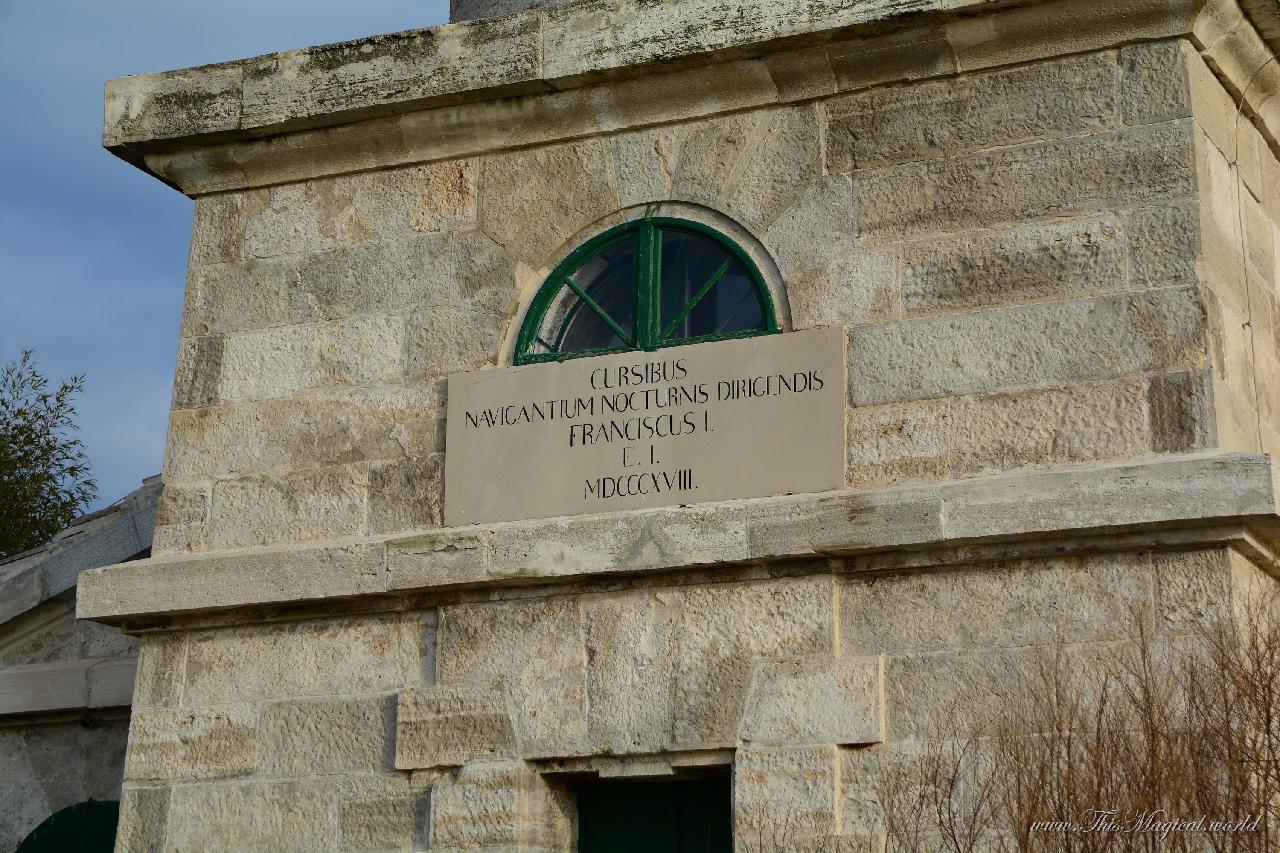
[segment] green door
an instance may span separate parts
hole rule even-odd
[[[579,853],[732,853],[730,781],[727,776],[705,779],[655,782],[631,781],[589,783],[577,788]]]
[[[90,800],[63,809],[53,814],[34,829],[18,847],[14,853],[113,853],[118,818],[119,804],[114,801],[94,801]]]

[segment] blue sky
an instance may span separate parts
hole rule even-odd
[[[206,4],[153,0],[0,0],[0,115],[7,117],[0,135],[0,364],[14,359],[23,348],[35,348],[41,369],[53,383],[74,373],[86,373],[87,389],[79,404],[81,430],[100,489],[99,507],[118,499],[161,468],[187,256],[193,202],[107,153],[100,147],[103,85],[108,78],[197,65],[442,23],[447,19],[447,0],[364,0],[358,3],[291,0],[227,0]]]

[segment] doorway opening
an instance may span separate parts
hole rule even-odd
[[[726,774],[694,779],[614,780],[585,782],[575,787],[578,811],[578,853],[732,853],[732,810],[730,777]]]

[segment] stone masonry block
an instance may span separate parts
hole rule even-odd
[[[189,259],[192,271],[201,266],[233,262],[244,258],[244,241],[246,222],[245,209],[246,193],[226,193],[204,196],[196,200]],[[191,300],[191,289],[189,281],[187,299]]]
[[[424,458],[376,463],[369,470],[369,482],[367,532],[375,534],[439,527],[443,519],[443,454],[433,454]]]
[[[480,203],[480,221],[484,231],[508,249],[514,256],[536,268],[546,266],[550,258],[581,229],[618,208],[618,195],[612,153],[606,141],[591,140],[490,156],[482,162],[482,195]]]
[[[427,456],[443,449],[444,421],[442,394],[433,382],[373,389],[345,388],[310,393],[306,397],[172,411],[165,463],[166,486],[157,523],[161,525],[204,524],[209,496],[204,486],[192,487],[187,482],[255,474],[286,474],[295,470],[382,460],[403,460],[406,455]]]
[[[186,664],[187,638],[184,634],[167,635],[163,634],[150,634],[141,638],[138,659],[138,665],[132,707],[138,709],[175,706],[180,704]]]
[[[244,71],[237,65],[200,67],[159,74],[136,75],[115,80],[107,87],[104,126],[104,145],[112,146],[138,139],[163,139],[219,130],[238,123],[241,113],[240,93]]]
[[[420,617],[355,618],[202,631],[190,635],[185,701],[195,706],[215,702],[263,702],[293,697],[388,693],[420,682],[421,674],[421,644],[424,625]]]
[[[430,803],[430,781],[418,777],[353,775],[342,778],[339,791],[339,849],[369,851],[418,850],[426,848]]]
[[[763,661],[756,665],[738,729],[738,739],[753,748],[772,745],[873,744],[883,740],[883,662],[878,656],[830,658],[812,657]]]
[[[1170,288],[1067,302],[1028,306],[855,329],[851,337],[849,380],[851,398],[855,405],[869,405],[904,400],[1000,391],[1025,390],[1106,379],[1134,372],[1159,372],[1198,368],[1204,363],[1207,345],[1205,309],[1195,288]]]
[[[368,466],[350,465],[313,469],[275,475],[253,475],[215,483],[208,543],[211,548],[231,548],[335,538],[360,532],[365,524],[367,508]]]
[[[855,234],[884,239],[987,226],[1035,217],[1054,216],[1187,197],[1196,191],[1194,139],[1189,119],[1124,130],[991,150],[952,159],[933,160],[854,172]]]
[[[819,137],[816,114],[812,106],[745,113],[690,126],[671,191],[674,197],[723,210],[757,233],[762,233],[817,180],[821,171]]]
[[[258,781],[179,786],[174,789],[170,801],[167,849],[190,850],[197,849],[303,851],[334,849],[338,841],[337,779],[315,778],[304,780],[269,782]]]
[[[523,820],[523,801],[527,771],[521,762],[493,762],[471,764],[440,777],[434,783],[431,795],[429,849],[498,851],[519,849]]]
[[[167,787],[157,787],[126,784],[123,788],[120,804],[119,820],[116,835],[116,849],[133,853],[164,853],[171,789]]]
[[[790,850],[803,841],[830,836],[838,832],[838,748],[833,745],[822,746],[756,749],[739,749],[735,756],[734,775],[734,842],[749,850]]]
[[[259,725],[258,774],[267,777],[299,777],[328,774],[345,774],[362,771],[373,772],[390,770],[392,766],[394,699],[386,694],[368,697],[303,699],[269,704],[261,707]]]
[[[1164,632],[1195,632],[1201,629],[1210,630],[1225,626],[1232,615],[1232,562],[1230,549],[1223,548],[1195,551],[1173,551],[1153,555],[1155,586],[1155,614],[1158,629]]]
[[[438,379],[455,372],[497,366],[501,352],[508,312],[492,313],[472,307],[457,308],[429,308],[414,312],[407,317],[405,360],[406,377],[416,379]]]
[[[539,599],[488,604],[468,604],[444,607],[439,621],[439,684],[505,684],[510,694],[516,731],[526,758],[580,755],[587,742],[586,654],[581,635],[581,618],[577,601],[570,599]]]
[[[675,648],[671,702],[673,746],[678,749],[729,748],[736,743],[738,722],[749,691],[753,668],[760,658],[829,654],[832,650],[833,624],[833,591],[830,579],[819,577],[800,580],[763,582],[735,585],[716,585],[676,590],[666,599],[680,612],[681,622]]]
[[[621,208],[637,204],[662,201],[671,198],[675,167],[686,132],[685,127],[676,126],[619,133],[610,139],[618,175],[619,201]]]
[[[213,709],[191,709],[181,708],[137,710],[132,717],[124,777],[130,781],[206,780],[248,775],[254,771],[257,746],[257,708],[246,705],[223,705]]]
[[[1129,281],[1135,289],[1142,287],[1161,287],[1194,283],[1199,280],[1197,264],[1200,253],[1200,214],[1197,204],[1183,203],[1132,210],[1123,214],[1124,232],[1127,239],[1129,256]]]
[[[619,755],[661,753],[670,746],[672,734],[671,692],[681,615],[668,596],[636,593],[589,598],[584,601],[586,645],[592,665],[587,672],[590,741],[593,751]]]
[[[410,770],[456,767],[473,763],[520,757],[506,690],[501,687],[448,684],[407,690],[400,693],[396,710],[395,765],[397,769]]]
[[[1119,220],[1111,216],[1061,222],[1016,226],[903,244],[903,270],[904,310],[909,317],[1020,303],[1054,300],[1079,294],[1128,290],[1126,244]]]
[[[843,171],[949,156],[964,151],[1028,141],[1078,135],[1119,123],[1119,72],[1114,52],[1104,51],[901,87],[886,86],[834,99],[828,103],[828,170]]]
[[[1154,576],[1148,554],[1117,554],[992,563],[968,567],[949,567],[946,571],[843,578],[840,582],[840,634],[842,651],[848,655],[982,649],[1010,649],[1036,645],[1051,646],[1058,642],[1089,642],[1121,639],[1132,609],[1149,602]]]
[[[217,401],[234,403],[287,397],[309,389],[337,386],[373,386],[399,383],[404,371],[405,317],[398,315],[362,315],[334,322],[281,327],[234,334],[224,338],[218,360]]]

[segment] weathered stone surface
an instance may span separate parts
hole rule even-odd
[[[397,618],[337,619],[327,621],[203,631],[190,634],[185,702],[197,706],[209,703],[266,701],[295,696],[316,696],[389,692],[420,682],[420,633],[425,627],[418,616]]]
[[[847,655],[841,658],[813,657],[761,661],[755,668],[737,732],[738,739],[754,749],[763,746],[879,743],[883,738],[882,660],[878,657],[855,657]]]
[[[676,198],[721,209],[757,233],[761,233],[800,198],[821,173],[819,135],[816,114],[812,106],[745,113],[692,125],[687,131],[671,193]]]
[[[838,750],[834,745],[825,746],[737,750],[735,757],[734,788],[734,840],[750,849],[791,850],[804,841],[834,835],[838,830],[837,792],[839,787]]]
[[[835,248],[852,243],[852,184],[848,175],[832,174],[823,177],[817,182],[772,224],[763,239],[788,286],[788,294],[793,302],[796,295],[790,291],[797,280],[805,281],[829,266]]]
[[[866,240],[850,240],[826,256],[827,266],[808,281],[789,281],[787,290],[794,329],[827,326],[856,326],[901,320],[903,312],[898,253],[896,249],[872,244]]]
[[[856,233],[883,239],[986,226],[1023,219],[1185,197],[1196,191],[1192,127],[1187,119],[1126,130],[987,151],[957,158],[919,162],[853,172]]]
[[[881,87],[828,102],[828,169],[844,171],[953,155],[963,151],[1080,134],[1117,124],[1119,109],[1118,66],[1114,52],[1106,51],[901,87]]]
[[[225,346],[224,338],[216,336],[185,339],[179,345],[173,392],[173,405],[175,409],[209,406],[219,402],[219,384],[221,380],[223,355]]]
[[[417,777],[411,779],[400,776],[348,776],[343,779],[339,791],[339,850],[418,850],[426,846],[430,805],[430,783]]]
[[[735,744],[738,720],[748,692],[753,665],[761,657],[814,655],[832,652],[833,586],[829,579],[821,577],[801,580],[761,582],[680,589],[671,594],[672,605],[682,614],[675,654],[672,691],[672,741],[677,749],[730,747]]]
[[[927,23],[865,38],[853,38],[836,42],[828,47],[829,58],[839,91],[843,92],[870,88],[881,84],[943,76],[958,71],[954,50],[943,26]]]
[[[1074,295],[1127,289],[1127,252],[1120,224],[1114,216],[1044,224],[1022,225],[989,231],[973,232],[904,244],[902,261],[904,301],[906,316],[918,316],[1002,305],[1051,300]]]
[[[1205,308],[1196,289],[1170,288],[1067,302],[1035,305],[860,328],[851,333],[849,377],[851,401],[857,406],[913,399],[1051,387],[1111,378],[1134,372],[1162,372],[1201,367],[1207,355]]]
[[[490,851],[517,849],[521,836],[523,808],[522,803],[527,771],[521,762],[472,763],[440,777],[434,783],[431,796],[429,848],[451,850],[476,849]]]
[[[1075,557],[951,567],[940,573],[847,578],[841,581],[840,634],[844,655],[940,651],[950,649],[1000,649],[1068,642],[1086,642],[1122,639],[1133,609],[1148,603],[1155,575],[1148,554]]]
[[[1185,203],[1132,210],[1123,215],[1124,229],[1128,244],[1129,262],[1129,280],[1133,287],[1163,287],[1198,282],[1197,263],[1200,245],[1200,215],[1197,205]]]
[[[611,148],[606,141],[592,140],[497,155],[483,159],[481,164],[483,195],[480,204],[480,222],[485,231],[518,258],[537,268],[546,266],[551,256],[579,231],[620,207]]]
[[[676,645],[680,640],[681,614],[668,595],[626,594],[591,598],[584,601],[585,643],[591,666],[587,671],[587,686],[590,740],[593,751],[619,755],[661,753],[670,746],[672,731],[671,687],[674,675]]]
[[[501,355],[506,313],[491,313],[472,307],[459,309],[433,308],[414,312],[406,318],[405,372],[409,378],[440,378],[455,372],[497,366]]]
[[[254,771],[257,751],[257,708],[251,705],[220,705],[213,709],[161,708],[135,711],[132,718],[125,767],[125,778],[131,782],[215,779],[249,775]]]
[[[795,556],[829,553],[852,552],[868,548],[872,542],[887,536],[902,544],[935,540],[940,531],[940,496],[931,490],[903,491],[893,493],[829,494],[807,500],[783,499],[768,514],[749,522],[751,555],[754,560],[784,553]]]
[[[490,604],[467,604],[443,608],[440,616],[438,669],[440,685],[485,683],[506,686],[510,696],[516,733],[526,758],[581,755],[587,743],[586,652],[582,642],[579,607],[576,601],[564,599],[536,599]]]
[[[210,548],[232,548],[300,541],[330,539],[360,532],[364,526],[367,509],[368,467],[357,465],[302,470],[278,475],[253,475],[214,483],[212,514],[207,542]]]
[[[157,508],[156,523],[152,544],[153,553],[182,549],[203,543],[209,516],[211,483],[166,483]],[[178,441],[175,432],[170,430],[170,448]],[[171,416],[173,424],[181,419],[181,412],[174,412]]]
[[[450,0],[450,21],[458,21],[506,15],[521,11],[566,4],[575,0]]]
[[[175,635],[152,634],[143,638],[139,650],[136,682],[132,706],[138,709],[175,706],[180,702],[186,663],[187,637],[181,634]]]
[[[107,87],[103,143],[109,147],[135,140],[178,137],[221,130],[239,125],[241,117],[241,91],[244,70],[236,64],[218,66],[207,66],[179,71],[120,78],[113,81]]]
[[[671,197],[676,165],[687,130],[681,126],[673,126],[616,134],[610,139],[618,175],[617,180],[620,207],[628,207],[636,204],[665,201]]]
[[[849,480],[857,488],[924,480],[971,476],[1026,467],[1120,460],[1150,451],[1199,450],[1204,440],[1181,435],[1177,430],[1196,427],[1194,397],[1180,398],[1184,386],[1173,377],[1159,390],[1139,378],[1078,385],[1070,388],[976,397],[942,398],[854,408],[849,413]],[[1188,420],[1171,424],[1157,413],[1169,413],[1184,402]]]
[[[337,843],[337,784],[334,779],[319,779],[275,782],[255,781],[176,786],[170,798],[167,847],[177,849],[245,849],[303,851],[333,849]]]
[[[245,62],[242,125],[261,126],[314,115],[373,110],[387,104],[437,96],[444,93],[518,82],[535,78],[538,72],[538,19],[524,16],[471,22],[277,54]],[[472,62],[470,45],[485,45],[486,62]]]
[[[216,361],[217,371],[216,398],[193,399],[187,408],[219,402],[234,403],[287,397],[308,389],[347,385],[374,386],[399,383],[404,371],[405,319],[402,315],[363,315],[329,323],[285,326],[230,335],[223,338]],[[207,363],[212,372],[215,361],[212,357]]]
[[[1147,402],[1151,427],[1151,449],[1165,454],[1198,450],[1212,446],[1215,440],[1210,386],[1205,370],[1172,374],[1164,374],[1151,377],[1147,393]]]
[[[395,765],[397,769],[412,770],[462,766],[471,763],[518,757],[519,751],[510,711],[510,704],[506,691],[502,687],[448,684],[402,691],[397,699],[395,741]]]
[[[1189,632],[1201,629],[1213,630],[1224,625],[1231,615],[1232,560],[1228,548],[1201,551],[1178,551],[1153,555],[1155,574],[1155,616],[1159,630],[1169,632]]]
[[[310,699],[262,705],[259,718],[258,774],[269,777],[299,777],[330,774],[341,775],[364,771],[372,772],[391,770],[392,763],[395,702],[391,696]]]
[[[166,486],[157,521],[160,526],[202,525],[206,518],[208,497],[204,488],[185,485],[188,481],[231,477],[249,473],[265,474],[378,460],[401,460],[407,455],[424,456],[443,450],[444,414],[440,389],[424,384],[375,389],[331,389],[298,398],[173,411],[171,418],[166,457]]]
[[[443,520],[443,454],[433,454],[425,458],[375,463],[369,470],[368,518],[365,527],[369,533],[374,534],[439,527]]]
[[[164,851],[171,791],[169,787],[144,786],[129,784],[124,786],[120,803],[120,814],[116,837],[116,849],[137,853],[160,853]]]

